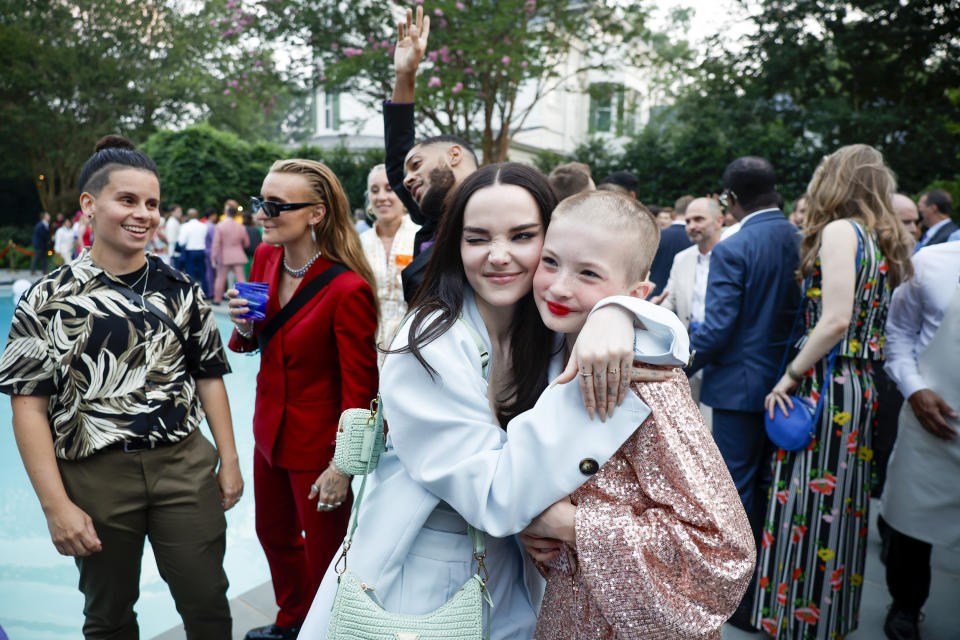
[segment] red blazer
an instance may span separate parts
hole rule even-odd
[[[338,276],[284,324],[271,340],[262,354],[258,377],[253,425],[256,447],[271,465],[294,470],[322,470],[334,456],[336,426],[341,412],[347,408],[367,407],[378,391],[378,373],[375,340],[377,314],[371,287],[358,275],[350,270]],[[254,332],[259,332],[280,309],[277,293],[283,252],[282,248],[262,243],[255,251],[250,274],[250,281],[269,282],[270,288],[265,320],[255,323]],[[257,349],[256,339],[247,340],[234,331],[228,346],[232,351],[249,352]],[[320,256],[310,268],[297,290],[331,266],[332,262]]]

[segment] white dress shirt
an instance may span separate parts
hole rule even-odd
[[[710,258],[712,250],[703,255],[698,249],[693,290],[692,295],[690,321],[700,323],[704,322],[705,306],[705,300],[709,270]]]
[[[179,233],[182,223],[171,215],[167,220],[164,227],[164,234],[167,240],[167,244],[170,248],[170,254],[174,253],[174,248],[179,241]]]
[[[960,243],[943,243],[923,248],[912,256],[914,271],[913,278],[897,287],[893,295],[885,329],[885,370],[898,387],[905,399],[917,391],[929,387],[918,371],[917,358],[930,342],[939,327],[960,279]]]
[[[197,219],[190,219],[180,227],[178,239],[178,244],[182,244],[185,250],[195,251],[198,250],[205,250],[206,244],[207,225]]]

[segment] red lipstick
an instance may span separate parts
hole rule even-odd
[[[571,312],[571,308],[554,302],[547,301],[547,306],[550,312],[555,315],[560,316],[566,316]]]

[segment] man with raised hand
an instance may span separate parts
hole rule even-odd
[[[405,301],[411,302],[423,276],[443,211],[443,203],[446,196],[460,181],[477,169],[477,157],[467,140],[451,135],[443,135],[427,138],[415,144],[414,108],[416,73],[426,51],[430,27],[430,17],[424,17],[421,4],[416,9],[416,21],[411,10],[407,10],[405,20],[397,23],[398,37],[394,54],[395,81],[392,99],[383,103],[386,172],[391,187],[406,207],[413,221],[422,226],[415,236],[414,258],[401,273]]]

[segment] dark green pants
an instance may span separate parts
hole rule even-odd
[[[231,619],[226,593],[228,582],[222,566],[225,548],[225,519],[215,474],[218,456],[214,447],[197,431],[175,445],[134,453],[117,450],[103,451],[80,461],[58,461],[63,482],[71,499],[91,517],[102,544],[101,552],[75,559],[80,573],[79,588],[85,597],[83,633],[87,639],[135,640],[140,637],[133,605],[138,600],[141,563],[145,537],[149,536],[161,577],[167,582],[189,639],[230,639]]]

